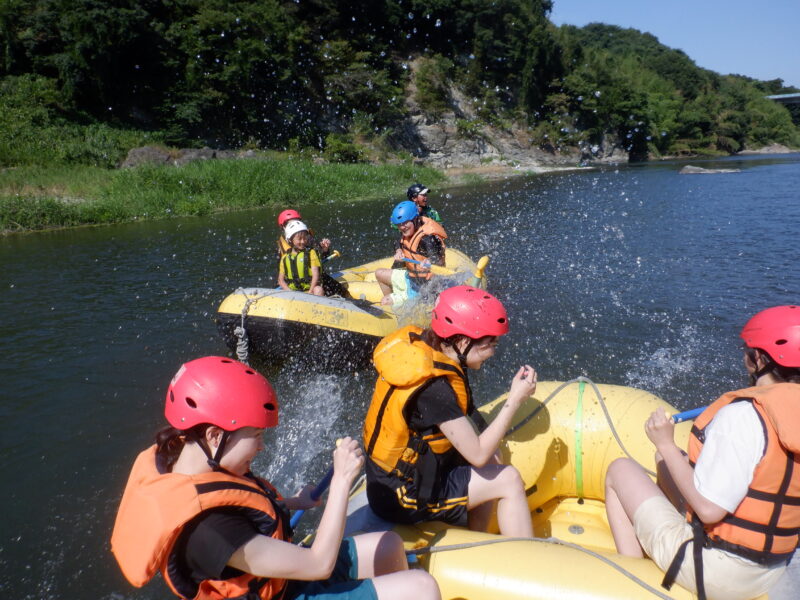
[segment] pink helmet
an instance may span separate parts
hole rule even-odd
[[[763,350],[777,363],[785,367],[800,368],[800,306],[786,305],[766,309],[756,314],[746,323],[741,332],[740,336],[748,347]]]
[[[500,336],[506,334],[509,330],[507,313],[501,302],[492,295],[484,290],[465,285],[461,285],[444,290],[439,296],[432,313],[431,327],[436,334],[442,338],[448,338],[454,335],[461,334],[473,339],[477,339],[486,336]]]
[[[301,215],[297,210],[291,209],[286,209],[279,214],[277,221],[279,227],[283,227],[288,220],[293,219],[301,219]]]
[[[166,396],[165,415],[169,423],[178,430],[185,430],[202,423],[212,424],[230,432],[244,427],[269,428],[278,425],[278,407],[277,396],[266,378],[244,364],[225,357],[211,356],[197,359],[183,364],[171,381]]]

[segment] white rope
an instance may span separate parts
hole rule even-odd
[[[494,544],[512,542],[531,542],[550,543],[560,545],[578,550],[598,559],[612,567],[652,594],[664,600],[674,600],[673,598],[663,593],[609,558],[601,554],[576,544],[552,537],[544,538],[527,538],[515,537],[501,538],[495,539],[443,546],[430,546],[406,551],[407,556],[417,556],[427,554],[465,549]]]

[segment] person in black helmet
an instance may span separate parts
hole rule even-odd
[[[407,193],[408,199],[416,204],[420,216],[427,217],[441,224],[442,220],[438,212],[432,207],[428,205],[427,196],[430,191],[427,187],[419,183],[415,183],[408,188]]]

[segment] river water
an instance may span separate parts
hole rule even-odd
[[[11,599],[150,599],[170,597],[160,581],[136,591],[124,581],[109,551],[108,541],[117,505],[132,460],[161,424],[165,385],[181,362],[201,355],[226,353],[212,319],[221,298],[240,285],[266,285],[274,281],[272,249],[277,209],[14,236],[0,238],[0,416],[4,425],[0,443],[3,518],[0,524],[0,592]],[[490,288],[508,307],[512,326],[494,358],[474,377],[475,398],[487,401],[504,391],[517,365],[526,361],[536,366],[542,379],[569,379],[583,374],[599,382],[637,386],[655,393],[683,409],[704,405],[722,392],[744,384],[737,334],[747,316],[770,305],[800,302],[798,228],[800,224],[800,154],[692,162],[700,166],[742,169],[732,174],[680,175],[681,162],[615,167],[511,179],[432,194],[431,203],[443,214],[452,245],[475,257],[490,254]],[[358,432],[374,380],[372,370],[316,374],[306,364],[289,360],[279,367],[264,367],[281,398],[281,425],[267,435],[267,456],[257,466],[285,492],[325,472],[333,439]],[[391,205],[384,201],[300,206],[307,221],[343,252],[343,267],[388,255],[393,234],[387,225]],[[777,595],[789,599],[789,583],[798,588],[797,570]],[[308,357],[333,350],[309,347]]]

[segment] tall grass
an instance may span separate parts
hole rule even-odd
[[[142,219],[205,214],[216,211],[242,209],[276,204],[286,206],[348,199],[395,198],[402,197],[407,186],[418,179],[431,186],[443,182],[444,175],[434,169],[407,164],[387,165],[355,164],[317,164],[312,161],[271,154],[271,158],[197,161],[180,167],[164,166],[142,166],[130,169],[110,170],[84,166],[21,167],[0,171],[0,231],[30,230],[86,224],[114,223]]]

